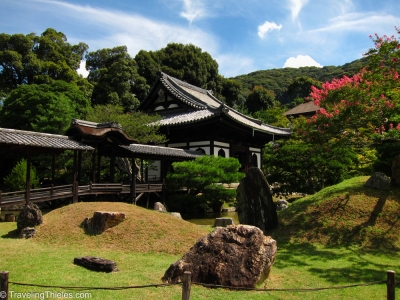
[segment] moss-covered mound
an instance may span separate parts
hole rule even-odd
[[[44,223],[38,227],[38,232],[34,238],[37,242],[49,244],[64,245],[81,245],[85,248],[102,249],[112,249],[133,252],[145,253],[146,252],[176,254],[183,254],[201,237],[208,233],[209,229],[201,227],[183,220],[173,217],[167,214],[145,209],[131,204],[112,202],[82,202],[73,204],[54,210],[44,215]],[[92,217],[94,211],[103,211],[126,212],[126,220],[114,227],[107,230],[101,234],[97,235],[87,235],[81,225],[85,218]]]
[[[393,187],[386,191],[363,187],[369,176],[351,178],[337,185],[326,188],[315,194],[298,200],[291,204],[288,209],[279,213],[280,227],[269,234],[281,242],[298,242],[320,243],[326,245],[349,245],[354,244],[365,247],[377,248],[400,249],[400,189]]]

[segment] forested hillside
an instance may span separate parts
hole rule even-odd
[[[297,77],[305,76],[321,82],[325,82],[330,81],[335,78],[340,78],[344,75],[350,77],[357,73],[362,67],[366,66],[367,60],[364,58],[346,64],[342,66],[326,66],[322,68],[314,67],[286,68],[263,70],[256,71],[245,75],[240,75],[231,79],[241,82],[241,93],[244,98],[250,93],[254,86],[262,86],[267,89],[273,91],[276,95],[276,100],[283,104],[289,104],[293,99],[287,93],[287,88],[293,81]]]

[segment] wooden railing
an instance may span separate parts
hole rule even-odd
[[[133,194],[132,186],[121,183],[91,183],[87,185],[78,186],[76,183],[76,191],[74,195],[74,186],[73,184],[58,186],[44,187],[46,188],[31,189],[29,195],[30,195],[28,201],[26,198],[26,190],[11,192],[4,193],[0,190],[0,207],[25,204],[26,202],[42,202],[49,201],[77,196],[91,195],[112,194]],[[133,200],[137,199],[136,194],[151,193],[151,192],[155,193],[163,191],[165,187],[163,184],[149,184],[135,184],[135,195]]]

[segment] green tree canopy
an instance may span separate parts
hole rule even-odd
[[[94,86],[92,97],[92,105],[103,105],[110,104],[122,106],[126,112],[135,110],[140,103],[139,99],[143,99],[147,94],[150,87],[146,84],[146,80],[137,73],[137,65],[135,61],[127,52],[126,46],[120,46],[110,49],[106,48],[91,52],[86,55],[86,67],[89,71],[88,79]]]
[[[256,111],[252,116],[257,119],[261,120],[266,124],[268,124],[274,126],[286,128],[290,126],[290,122],[288,118],[283,114],[286,110],[283,106],[278,103],[277,104],[270,108],[269,109]]]
[[[173,168],[173,172],[169,173],[166,179],[170,191],[177,191],[182,187],[188,188],[188,194],[182,196],[178,195],[172,196],[170,202],[172,206],[174,201],[180,202],[182,201],[189,205],[200,206],[204,208],[221,208],[222,202],[232,202],[236,194],[236,190],[228,190],[217,183],[230,183],[237,182],[244,177],[243,173],[238,172],[240,165],[239,161],[235,158],[227,158],[203,155],[192,161],[176,162],[172,164]]]
[[[155,82],[157,71],[160,70],[172,76],[189,83],[203,88],[215,90],[218,85],[218,63],[207,52],[203,52],[201,48],[191,44],[186,45],[177,43],[169,43],[166,47],[156,51],[151,51],[147,52],[142,50],[135,57],[135,59],[138,63],[140,75],[146,78],[147,82]]]
[[[21,160],[17,162],[17,163],[12,170],[11,173],[4,177],[4,185],[12,191],[25,190],[26,186],[27,162],[26,159],[21,159]],[[35,168],[31,166],[30,173],[30,183],[33,188],[38,187],[39,185],[39,179],[36,173],[36,169]]]
[[[80,91],[76,85],[70,84],[63,81],[55,81],[50,84],[44,84],[38,85],[34,84],[28,85],[22,85],[13,90],[10,94],[4,101],[4,105],[0,113],[0,124],[2,127],[58,134],[63,134],[70,124],[72,118],[83,118],[91,108],[89,102],[85,97],[82,91]]]
[[[84,54],[88,48],[87,44],[81,43],[74,45],[69,44],[64,34],[53,29],[49,28],[39,36],[33,33],[25,35],[21,34],[8,35],[4,33],[0,34],[0,89],[2,94],[6,95],[12,90],[23,84],[33,84],[50,83],[55,80],[62,80],[68,82],[75,82],[80,79],[76,71],[79,67],[80,62],[83,58]]]
[[[158,132],[159,127],[156,122],[161,118],[157,115],[150,115],[139,112],[133,112],[125,113],[123,107],[109,104],[107,105],[98,105],[94,106],[94,109],[87,114],[86,119],[90,121],[100,123],[111,122],[115,122],[119,123],[126,134],[140,143],[147,144],[160,144],[166,142],[166,137]]]
[[[309,96],[312,90],[311,87],[313,86],[319,88],[321,87],[322,83],[307,76],[301,76],[293,79],[293,80],[287,88],[287,93],[290,98],[293,99],[293,106],[297,106],[305,101],[305,98]]]
[[[262,86],[255,86],[248,96],[246,100],[246,106],[248,109],[250,113],[256,112],[256,111],[268,109],[273,107],[275,103],[275,93],[272,91],[267,89]]]

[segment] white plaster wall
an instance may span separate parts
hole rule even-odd
[[[261,154],[260,153],[252,152],[251,155],[255,154],[257,157],[257,163],[259,169],[261,165]]]
[[[209,154],[210,156],[211,151],[210,153],[210,147],[203,147],[199,146],[201,147],[192,147],[189,149],[195,151],[199,148],[202,148],[208,156]]]
[[[229,149],[227,148],[218,147],[214,147],[214,156],[217,157],[218,157],[218,151],[221,149],[223,149],[225,153],[225,157],[227,158],[231,157],[229,155]]]

